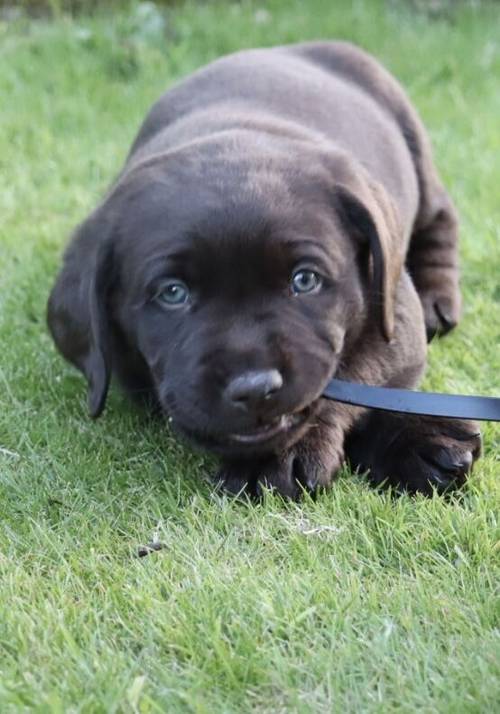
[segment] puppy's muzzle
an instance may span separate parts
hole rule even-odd
[[[280,408],[280,404],[284,382],[282,375],[277,369],[247,371],[231,379],[223,392],[223,399],[226,405],[233,411],[235,418],[240,414],[249,424],[242,430],[227,434],[228,441],[243,446],[256,446],[260,444],[268,444],[274,440],[283,436],[303,423],[307,415],[307,409],[297,413],[283,413]]]

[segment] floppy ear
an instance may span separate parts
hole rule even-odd
[[[394,328],[395,295],[404,260],[404,236],[399,224],[395,206],[383,187],[374,181],[364,180],[351,188],[340,184],[335,190],[340,216],[350,233],[353,232],[363,240],[368,241],[372,259],[371,280],[382,332],[387,342],[392,339]]]
[[[113,279],[113,255],[109,228],[104,220],[93,214],[77,231],[65,255],[64,264],[49,298],[48,309],[48,323],[52,336],[63,356],[84,373],[88,383],[88,403],[90,415],[95,418],[101,414],[105,404],[111,373],[111,342],[108,305]]]

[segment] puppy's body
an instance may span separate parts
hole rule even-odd
[[[224,458],[220,478],[230,490],[256,490],[262,482],[294,497],[301,486],[328,485],[347,452],[354,463],[370,469],[375,482],[386,478],[409,489],[426,491],[462,482],[480,448],[474,424],[388,416],[372,422],[369,412],[320,399],[324,387],[333,374],[376,384],[415,387],[425,365],[425,333],[447,332],[458,320],[457,224],[453,207],[436,174],[423,127],[398,84],[369,56],[346,43],[314,43],[300,46],[240,52],[209,65],[166,93],[152,109],[135,141],[124,168],[104,202],[76,232],[49,304],[49,325],[60,350],[88,376],[91,413],[101,413],[112,368],[133,391],[150,391],[182,432]]]

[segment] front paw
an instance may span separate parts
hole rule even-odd
[[[423,274],[417,275],[415,279],[424,314],[427,337],[429,342],[436,336],[444,335],[454,328],[459,321],[461,312],[461,298],[456,270],[436,269],[427,268]]]
[[[304,491],[314,492],[317,488],[330,486],[333,477],[340,468],[343,461],[343,449],[334,447],[333,443],[318,444],[306,437],[287,451],[258,460],[253,459],[224,461],[216,477],[217,485],[233,495],[247,495],[251,497],[260,497],[266,488],[286,498],[297,500]]]
[[[408,492],[430,495],[435,491],[445,493],[460,487],[464,484],[481,450],[481,438],[477,425],[472,421],[389,415],[371,416],[364,429],[354,434],[348,441],[348,455],[353,465],[363,470],[369,470],[369,478],[376,485],[386,483]]]

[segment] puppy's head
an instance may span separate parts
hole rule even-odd
[[[103,408],[112,362],[119,363],[124,355],[114,353],[110,332],[119,333],[123,344],[147,365],[159,402],[179,430],[203,447],[229,456],[281,450],[299,438],[312,423],[324,386],[338,369],[347,348],[376,310],[382,332],[390,338],[395,284],[400,266],[396,258],[397,232],[387,198],[340,157],[327,157],[319,150],[303,149],[299,162],[284,146],[221,140],[158,156],[131,169],[76,238],[91,243],[96,233],[103,232],[92,253],[92,267],[82,266],[83,284],[79,289],[89,302],[87,337],[78,365],[88,378],[91,411],[97,416]]]

